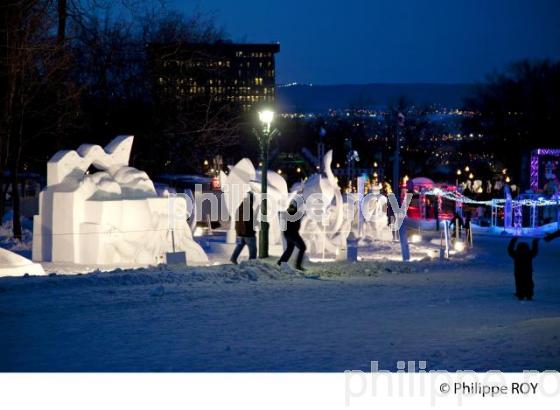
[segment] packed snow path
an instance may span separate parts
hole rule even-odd
[[[535,262],[535,301],[522,303],[514,299],[511,261],[506,255],[507,240],[503,238],[482,238],[478,240],[476,254],[466,260],[451,262],[417,262],[413,263],[375,262],[312,264],[309,273],[321,277],[303,277],[262,263],[182,269],[156,268],[70,276],[0,278],[0,371],[342,371],[352,369],[368,370],[371,361],[378,360],[382,369],[395,370],[398,360],[427,361],[427,369],[504,370],[510,371],[560,369],[560,282],[559,277],[560,241],[541,244],[541,251]]]

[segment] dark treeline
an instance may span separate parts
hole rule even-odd
[[[4,214],[7,205],[13,205],[14,237],[21,238],[18,183],[22,172],[45,173],[45,162],[59,149],[74,149],[84,142],[104,145],[119,133],[136,135],[131,164],[152,174],[167,172],[200,172],[203,161],[220,153],[227,164],[246,156],[256,160],[256,141],[249,131],[249,124],[233,110],[213,106],[211,101],[198,101],[188,104],[157,104],[153,94],[154,77],[151,72],[149,45],[155,43],[197,43],[227,41],[225,33],[203,14],[186,16],[154,0],[8,0],[0,3],[0,187],[5,190],[0,195],[0,215]],[[335,162],[344,168],[349,145],[361,154],[357,168],[371,168],[374,161],[379,161],[388,171],[395,140],[397,114],[402,113],[407,117],[401,133],[402,172],[411,176],[422,175],[453,180],[455,170],[471,162],[468,153],[492,153],[491,161],[483,158],[477,166],[477,177],[488,177],[506,167],[522,181],[522,160],[533,147],[558,147],[557,137],[560,132],[560,63],[544,62],[518,62],[505,72],[490,76],[466,102],[465,108],[474,113],[459,124],[444,123],[430,120],[430,109],[418,107],[404,99],[390,103],[385,113],[375,118],[320,117],[312,121],[299,119],[279,119],[277,123],[283,134],[273,142],[271,149],[271,168],[283,167],[305,148],[315,154],[320,128],[326,129],[325,145],[335,150]],[[445,143],[432,137],[458,131],[484,135],[482,139]],[[286,166],[286,175],[291,182],[304,175]],[[301,158],[306,175],[315,171],[313,165]],[[11,189],[11,204],[5,203],[7,189]]]
[[[155,105],[152,93],[153,78],[150,74],[149,43],[208,42],[225,41],[225,33],[213,24],[213,20],[202,14],[186,16],[155,0],[120,1],[98,0],[7,0],[0,5],[0,94],[2,106],[0,121],[0,187],[6,187],[0,196],[0,215],[4,215],[6,192],[10,186],[14,217],[14,237],[21,238],[18,183],[21,172],[38,172],[44,175],[46,162],[58,149],[74,149],[84,142],[104,145],[117,134],[135,134],[132,164],[149,172],[192,172],[199,169],[202,161],[238,143],[241,123],[231,110],[213,109],[208,101],[179,108]]]
[[[468,147],[494,153],[504,166],[516,172],[519,182],[528,178],[528,171],[521,163],[527,163],[530,150],[537,148],[560,148],[560,69],[560,62],[542,61],[521,61],[513,64],[504,72],[491,74],[484,83],[479,85],[473,96],[466,101],[466,109],[479,113],[465,120],[465,126],[477,133],[482,133],[487,137],[476,147]]]

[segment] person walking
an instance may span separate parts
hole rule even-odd
[[[516,292],[515,295],[519,300],[527,299],[528,300],[532,300],[534,293],[533,270],[533,266],[532,262],[538,252],[538,243],[539,239],[534,239],[530,249],[528,244],[523,242],[516,246],[519,237],[514,237],[510,242],[508,248],[508,254],[514,259],[514,272]]]
[[[253,194],[249,192],[238,209],[237,216],[235,223],[235,228],[238,238],[238,242],[230,259],[233,264],[238,264],[237,260],[244,247],[247,246],[249,250],[249,259],[256,259],[257,255],[256,239],[255,235],[253,211]]]
[[[434,208],[433,215],[434,213],[434,218],[436,222],[436,231],[439,231],[440,229],[439,210],[439,198],[436,196],[434,200],[434,205],[433,203]]]
[[[294,221],[286,220],[286,230],[283,232],[284,238],[287,244],[286,248],[284,252],[277,263],[280,266],[283,262],[287,262],[290,258],[293,252],[295,247],[297,247],[299,251],[297,257],[295,268],[301,271],[305,271],[302,265],[304,254],[306,250],[306,246],[299,232],[301,225],[301,218],[298,218]],[[297,204],[293,201],[292,201],[287,211],[289,215],[295,215],[297,212]]]
[[[457,239],[461,239],[461,234],[464,227],[464,224],[463,219],[457,210],[454,214],[453,218],[449,226],[451,233],[455,235]]]

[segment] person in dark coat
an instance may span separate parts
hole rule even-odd
[[[531,249],[527,243],[521,243],[516,247],[518,237],[514,237],[510,242],[508,248],[508,254],[514,259],[514,272],[516,291],[515,296],[520,300],[526,299],[528,300],[532,300],[534,292],[533,271],[532,261],[536,256],[538,252],[538,243],[539,239],[535,239],[534,238]]]
[[[470,242],[471,238],[471,228],[472,230],[471,216],[470,212],[468,213],[467,213],[465,221],[464,226],[466,237],[466,239],[470,246],[472,246],[472,243]]]
[[[237,244],[230,259],[233,264],[238,264],[237,260],[245,245],[247,245],[249,250],[249,259],[256,259],[257,253],[255,232],[254,228],[253,207],[253,194],[249,192],[238,209],[237,216],[235,223],[235,229],[239,239]]]
[[[463,219],[459,213],[455,212],[452,220],[449,227],[451,232],[451,234],[455,235],[455,230],[458,226],[459,237],[460,239],[462,230],[464,228],[464,224]]]
[[[299,218],[295,221],[286,220],[286,229],[283,233],[287,245],[285,250],[277,263],[279,265],[284,262],[287,262],[291,256],[295,247],[297,247],[299,251],[297,256],[296,265],[296,270],[305,271],[302,265],[304,254],[306,250],[306,246],[299,232],[301,224],[301,218]],[[295,215],[297,212],[297,205],[293,200],[287,211],[289,215]]]
[[[434,218],[436,222],[436,231],[439,231],[440,229],[439,210],[439,199],[436,197],[434,201],[434,211],[433,209]]]
[[[394,221],[395,216],[393,208],[389,202],[388,200],[387,203],[387,226],[391,226],[391,225]]]
[[[430,220],[431,212],[431,205],[432,205],[430,200],[428,199],[426,199],[425,206],[424,208],[425,212],[424,219],[428,220],[429,218]]]

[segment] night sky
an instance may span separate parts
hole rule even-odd
[[[281,51],[278,56],[277,83],[295,82],[322,84],[393,82],[430,82],[449,83],[481,81],[492,70],[504,68],[510,62],[523,58],[560,58],[560,0],[274,0],[172,0],[176,6],[188,12],[196,8],[214,15],[217,23],[224,28],[232,40],[246,42],[281,42]]]

